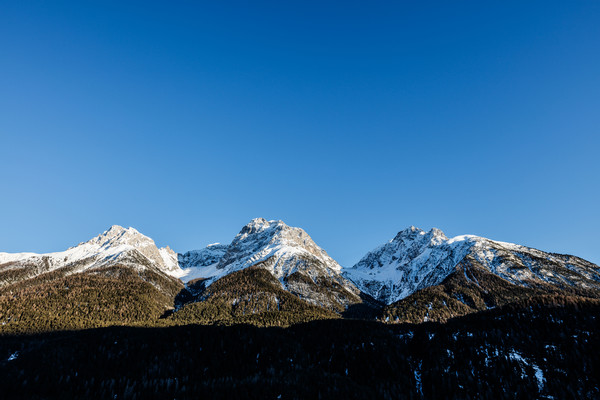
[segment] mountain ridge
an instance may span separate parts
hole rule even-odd
[[[263,218],[255,218],[243,227],[229,245],[212,245],[198,251],[186,253],[179,258],[184,262],[182,278],[190,282],[193,278],[203,278],[205,287],[231,274],[255,266],[265,269],[280,282],[283,289],[313,304],[340,311],[350,304],[361,302],[358,289],[352,283],[341,276],[341,266],[313,241],[311,237],[301,228],[291,227],[279,220],[268,221]]]
[[[595,264],[576,256],[547,252],[516,244],[489,239],[473,235],[461,235],[449,238],[437,227],[427,231],[411,226],[398,232],[392,239],[370,251],[350,268],[341,266],[316,244],[304,230],[286,225],[283,221],[255,218],[245,225],[229,244],[216,243],[199,250],[192,250],[185,253],[176,253],[167,246],[158,248],[152,239],[133,228],[114,225],[98,236],[62,251],[47,253],[0,253],[0,266],[15,268],[44,264],[37,273],[46,272],[76,263],[82,263],[76,272],[117,262],[127,263],[129,253],[136,251],[163,272],[186,282],[199,278],[207,279],[207,285],[228,274],[271,259],[269,271],[284,284],[284,277],[291,275],[305,264],[304,258],[311,258],[320,264],[321,269],[307,268],[308,274],[342,275],[359,286],[362,291],[388,303],[399,300],[418,290],[440,283],[469,253],[489,268],[491,272],[513,283],[519,284],[528,279],[536,277],[548,281],[569,283],[564,273],[541,275],[530,268],[516,271],[508,264],[532,265],[544,258],[549,261],[584,277],[579,283],[587,287],[596,288],[596,282],[600,282],[600,275],[594,268]]]
[[[546,252],[525,246],[493,240],[473,235],[462,235],[451,238],[446,237],[441,230],[434,228],[427,232],[413,226],[399,232],[394,238],[369,252],[352,267],[344,271],[344,275],[355,283],[363,291],[388,304],[394,303],[420,290],[439,284],[468,256],[472,256],[493,274],[515,285],[527,286],[533,283],[548,283],[556,286],[577,284],[589,289],[600,290],[600,272],[598,266],[579,257]]]
[[[29,253],[0,253],[0,301],[13,302],[12,290],[18,288],[20,293],[32,295],[41,291],[40,305],[47,289],[53,297],[61,284],[78,286],[77,293],[85,293],[89,284],[103,287],[124,276],[153,312],[139,314],[156,316],[159,309],[163,309],[164,317],[176,322],[222,322],[249,321],[259,324],[287,324],[335,315],[347,318],[379,318],[386,322],[408,321],[412,322],[439,321],[507,304],[534,296],[561,295],[600,298],[600,267],[578,257],[546,252],[523,246],[466,234],[450,238],[437,228],[426,231],[412,226],[398,232],[392,239],[369,252],[351,268],[343,268],[302,229],[286,225],[283,221],[255,218],[243,227],[229,244],[212,244],[202,249],[177,254],[167,246],[159,249],[153,240],[135,229],[114,225],[100,235],[61,252],[41,254]],[[101,304],[125,301],[130,290],[118,283],[124,292],[121,299],[118,291],[112,290],[109,299],[98,297]],[[84,311],[97,318],[104,305],[94,305],[94,310]],[[22,298],[23,303],[13,310],[26,310],[27,298]],[[53,304],[59,309],[59,298]],[[38,318],[32,314],[30,320]]]
[[[177,266],[175,262],[176,254],[168,247],[158,248],[153,240],[133,228],[127,228],[117,225],[113,225],[109,229],[87,241],[82,242],[63,251],[39,254],[35,253],[0,253],[0,266],[6,268],[28,270],[23,272],[30,278],[40,274],[68,267],[74,267],[71,273],[80,272],[95,268],[112,265],[119,263],[139,267],[155,266],[160,271],[170,275],[176,274]],[[30,266],[43,266],[34,270]],[[144,261],[140,264],[140,255]]]

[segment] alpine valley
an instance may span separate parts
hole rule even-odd
[[[5,398],[417,398],[600,398],[600,318],[600,267],[580,258],[469,235],[447,238],[441,230],[404,229],[388,242],[370,251],[352,267],[342,267],[303,230],[259,217],[247,223],[229,244],[212,244],[203,249],[177,253],[168,247],[158,248],[153,240],[134,229],[114,226],[98,236],[59,253],[0,253],[0,389]]]

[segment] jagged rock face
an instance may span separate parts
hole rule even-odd
[[[175,271],[178,269],[177,254],[167,246],[159,249],[152,239],[142,234],[133,228],[125,228],[116,225],[97,237],[87,242],[88,244],[100,246],[101,250],[111,251],[111,249],[123,249],[121,256],[124,257],[128,250],[136,250],[162,270],[165,271]]]
[[[229,245],[214,244],[200,250],[178,255],[168,248],[157,248],[153,240],[134,229],[114,226],[99,236],[62,252],[44,254],[24,253],[14,254],[0,253],[0,287],[35,277],[50,271],[59,271],[62,276],[83,272],[97,273],[103,268],[114,266],[127,267],[138,271],[151,270],[181,285],[175,278],[180,278],[185,282],[200,279],[204,288],[228,274],[254,266],[266,270],[279,281],[283,289],[308,302],[341,312],[350,305],[360,303],[364,293],[390,305],[420,290],[438,285],[468,258],[475,262],[490,273],[512,284],[532,288],[576,288],[583,293],[600,293],[600,270],[598,266],[577,257],[548,253],[526,247],[468,235],[449,238],[436,228],[428,232],[412,227],[398,233],[392,240],[369,253],[353,267],[342,272],[342,268],[301,229],[288,226],[281,221],[269,221],[258,217],[245,226]]]
[[[210,245],[203,249],[189,251],[183,254],[178,254],[178,258],[179,266],[184,269],[205,267],[218,264],[228,249],[228,245],[224,245],[217,243]]]
[[[218,245],[218,247],[210,246],[203,250],[187,253],[180,256],[180,262],[185,274],[182,279],[190,281],[196,278],[207,278],[207,286],[222,277],[252,266],[257,266],[268,271],[281,282],[283,288],[303,299],[315,304],[338,309],[354,302],[360,301],[358,289],[350,282],[341,276],[341,266],[319,247],[305,231],[299,228],[290,227],[281,221],[269,221],[258,217],[245,226],[228,246]]]
[[[11,254],[7,253],[0,253],[0,285],[11,284],[15,280],[7,277],[16,277],[20,280],[34,277],[42,273],[62,269],[67,274],[75,273],[119,264],[136,268],[153,268],[168,275],[177,275],[180,270],[177,263],[176,253],[167,247],[158,249],[153,240],[132,228],[125,228],[116,225],[94,238],[62,252],[44,254],[26,253]]]
[[[276,277],[281,280],[297,271],[302,271],[312,276],[336,276],[341,272],[341,266],[330,257],[324,250],[317,246],[307,233],[299,228],[290,227],[281,221],[269,221],[258,217],[245,226],[229,245],[212,245],[202,250],[192,251],[179,256],[180,265],[184,270],[194,268],[199,270],[188,275],[200,276],[214,280],[228,274],[260,263]]]
[[[439,230],[435,229],[425,232],[413,226],[398,233],[394,239],[370,252],[351,268],[345,271],[344,275],[355,283],[362,290],[379,300],[388,304],[405,297],[418,290],[441,282],[467,253],[472,244],[470,237],[463,237],[450,240]]]
[[[530,248],[469,235],[447,238],[438,228],[427,232],[413,226],[399,233],[389,242],[370,252],[351,268],[345,271],[344,276],[351,280],[362,290],[379,300],[389,304],[404,298],[417,291],[438,284],[444,280],[465,257],[471,256],[491,272],[514,284],[528,286],[538,283],[560,286],[577,285],[584,288],[600,289],[600,272],[598,266],[576,257],[547,253]]]
[[[500,274],[491,272],[490,265],[486,266],[476,259],[474,250],[472,254],[467,255],[440,284],[425,288],[385,307],[382,314],[382,320],[388,322],[404,322],[417,323],[429,321],[446,321],[451,318],[499,307],[513,303],[534,301],[542,304],[553,302],[560,298],[600,298],[600,290],[586,284],[563,285],[551,279],[530,279],[525,277],[520,281],[516,281],[510,276],[501,277]],[[540,267],[545,271],[550,272],[553,268],[551,260]],[[515,263],[513,268],[518,269],[519,265]],[[572,256],[563,256],[569,260]]]
[[[470,250],[470,255],[491,272],[516,285],[533,287],[551,285],[557,288],[566,288],[575,287],[582,290],[600,290],[600,267],[586,260],[573,256],[545,252],[524,246],[481,238],[476,238],[475,243]]]
[[[185,283],[198,279],[209,279],[217,274],[216,266],[223,257],[228,249],[228,245],[223,245],[218,243],[216,244],[212,244],[203,249],[190,251],[183,254],[178,255],[179,266],[183,270],[179,276]]]
[[[270,266],[272,274],[278,278],[288,276],[301,269],[311,274],[325,274],[329,275],[338,274],[341,270],[341,266],[330,257],[325,251],[315,244],[311,237],[302,229],[288,226],[281,221],[267,221],[261,217],[253,220],[238,233],[217,266],[217,269],[231,272],[242,269],[274,257],[276,261]]]

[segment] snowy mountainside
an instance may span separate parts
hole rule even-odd
[[[32,278],[51,271],[60,271],[61,276],[84,272],[117,265],[129,267],[138,270],[149,268],[187,283],[199,279],[204,289],[223,276],[255,266],[266,270],[279,281],[283,289],[311,303],[341,310],[350,304],[360,302],[359,291],[352,283],[341,276],[341,266],[316,244],[304,230],[288,226],[281,221],[269,221],[258,217],[242,228],[229,245],[213,244],[201,250],[178,254],[167,247],[159,249],[151,238],[143,235],[133,228],[113,227],[93,239],[61,252],[43,254],[25,253],[16,254],[0,253],[0,281],[3,286]],[[199,290],[191,290],[197,294]]]
[[[270,263],[269,270],[276,278],[281,279],[292,274],[297,271],[307,271],[311,276],[324,274],[329,276],[338,275],[341,271],[341,266],[316,244],[308,234],[300,228],[290,227],[281,221],[268,221],[263,218],[257,218],[245,225],[229,245],[214,244],[204,249],[190,252],[180,255],[179,259],[181,268],[185,271],[194,268],[196,272],[188,274],[195,276],[200,275],[213,281],[225,275],[263,262],[273,258],[274,262]]]
[[[179,275],[180,279],[185,282],[189,282],[195,279],[211,277],[217,274],[216,267],[225,254],[229,246],[217,243],[216,243],[209,245],[203,249],[189,251],[183,254],[178,254],[178,264],[182,271]]]
[[[405,297],[418,290],[437,284],[447,276],[457,263],[466,256],[473,243],[473,236],[463,236],[452,239],[448,239],[440,230],[436,229],[426,232],[412,226],[400,232],[390,241],[370,252],[351,268],[344,271],[344,275],[355,283],[361,290],[386,303],[390,303]]]
[[[271,267],[271,273],[278,278],[290,275],[299,270],[306,270],[311,274],[325,274],[329,275],[340,274],[341,266],[313,241],[311,237],[301,228],[290,227],[281,221],[267,221],[262,218],[256,218],[246,225],[234,239],[216,268],[232,272],[266,260],[272,257],[276,257],[276,261]]]
[[[467,256],[471,256],[492,273],[517,286],[553,285],[557,287],[574,286],[585,289],[600,290],[600,269],[596,265],[576,257],[549,253],[523,246],[488,239],[471,235],[466,235],[449,238],[436,228],[426,232],[413,226],[400,232],[390,241],[368,253],[353,267],[344,271],[344,276],[352,281],[363,291],[379,300],[389,304],[402,299],[419,290],[442,283]]]
[[[199,278],[204,278],[206,287],[223,277],[253,266],[265,269],[279,281],[285,290],[311,303],[337,309],[342,309],[350,304],[361,302],[357,287],[341,275],[341,266],[313,241],[311,237],[302,229],[288,226],[284,222],[277,220],[268,221],[263,218],[256,218],[242,228],[229,245],[212,245],[202,250],[180,254],[179,261],[183,271],[181,278],[186,282]]]
[[[212,244],[203,249],[177,254],[168,247],[158,248],[153,240],[132,228],[125,228],[115,225],[97,237],[61,252],[43,254],[27,253],[0,253],[0,287],[57,270],[62,276],[118,265],[140,270],[149,269],[172,278],[180,278],[185,284],[199,279],[204,289],[226,275],[252,267],[265,269],[279,281],[283,289],[302,299],[340,311],[352,304],[374,299],[387,304],[394,303],[420,290],[438,285],[468,260],[473,260],[485,270],[509,283],[522,287],[532,287],[556,289],[573,288],[580,293],[600,293],[600,271],[599,267],[578,257],[549,253],[523,246],[467,235],[447,238],[442,231],[434,228],[428,232],[412,227],[399,232],[393,239],[370,252],[351,268],[343,268],[313,241],[303,229],[288,226],[282,221],[256,218],[242,228],[230,244]]]
[[[20,279],[31,278],[43,273],[65,268],[69,269],[69,273],[81,272],[95,268],[119,264],[139,268],[153,267],[168,275],[175,276],[180,274],[176,253],[167,247],[159,249],[152,239],[142,234],[133,228],[124,228],[115,224],[106,231],[86,242],[81,243],[64,251],[44,254],[26,253],[0,253],[0,272],[19,272]],[[8,284],[13,282],[0,279],[0,285]]]

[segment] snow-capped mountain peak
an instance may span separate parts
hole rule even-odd
[[[117,225],[113,225],[106,231],[84,243],[100,246],[102,248],[106,249],[118,246],[131,246],[135,247],[140,245],[145,246],[151,244],[155,244],[153,240],[131,227],[127,228]]]
[[[427,232],[412,226],[401,231],[390,241],[368,253],[353,267],[345,270],[344,275],[355,283],[361,290],[386,303],[391,303],[401,299],[421,289],[441,283],[468,255],[490,272],[516,285],[527,286],[532,284],[573,285],[575,281],[583,288],[600,286],[600,272],[597,267],[590,263],[575,257],[557,255],[514,244],[496,241],[472,235],[464,235],[448,238],[441,230],[434,228]]]
[[[413,226],[401,231],[390,241],[368,253],[353,267],[345,270],[344,275],[355,283],[362,290],[387,304],[407,296],[415,291],[434,284],[447,275],[452,268],[463,258],[474,243],[470,238],[465,236],[460,239],[448,239],[441,230],[434,228],[427,232]]]
[[[399,232],[390,242],[411,242],[417,240],[421,243],[436,243],[438,244],[448,239],[444,233],[440,229],[434,228],[427,232],[417,227],[412,226]]]
[[[404,238],[413,238],[417,236],[418,235],[423,235],[426,233],[423,230],[414,226],[411,226],[398,232],[396,236],[390,241],[394,241],[401,240]]]
[[[250,235],[258,233],[270,228],[273,226],[281,225],[285,225],[282,221],[278,220],[274,220],[268,221],[263,218],[256,218],[251,220],[248,224],[243,227],[236,237],[238,240],[243,240]]]
[[[202,250],[186,253],[180,257],[180,264],[184,270],[189,272],[184,279],[201,276],[213,280],[228,274],[269,260],[269,269],[276,277],[280,279],[293,273],[298,270],[305,269],[308,264],[312,266],[317,265],[329,274],[339,274],[341,266],[330,257],[324,250],[319,247],[303,229],[289,226],[279,220],[267,220],[263,218],[255,218],[244,226],[229,245],[210,246]],[[193,272],[187,268],[201,268]],[[217,263],[215,256],[220,256]]]
[[[279,220],[268,221],[263,218],[256,218],[242,228],[239,234],[235,237],[217,268],[222,269],[234,270],[241,269],[276,256],[278,260],[273,271],[275,276],[280,277],[291,274],[297,265],[297,259],[292,263],[286,262],[294,258],[313,258],[321,262],[324,266],[337,272],[341,271],[341,266],[330,257],[324,250],[319,247],[303,229],[289,226]]]
[[[289,226],[279,220],[267,220],[263,218],[255,218],[243,227],[228,246],[221,245],[209,246],[202,250],[187,253],[180,256],[179,260],[184,272],[182,280],[189,282],[196,278],[203,278],[205,287],[209,287],[213,282],[227,275],[255,266],[267,271],[280,282],[283,289],[313,304],[335,309],[340,309],[361,301],[358,289],[350,282],[341,276],[341,266],[319,247],[303,229]]]
[[[31,277],[50,271],[69,266],[70,273],[81,272],[88,269],[117,264],[130,265],[140,269],[145,265],[151,265],[170,275],[178,275],[180,270],[177,261],[177,254],[168,247],[159,249],[153,240],[133,228],[127,228],[117,225],[113,225],[108,230],[93,238],[61,252],[48,253],[44,254],[26,253],[13,254],[5,253],[0,253],[0,264],[7,264],[11,268],[26,268],[27,274]]]

